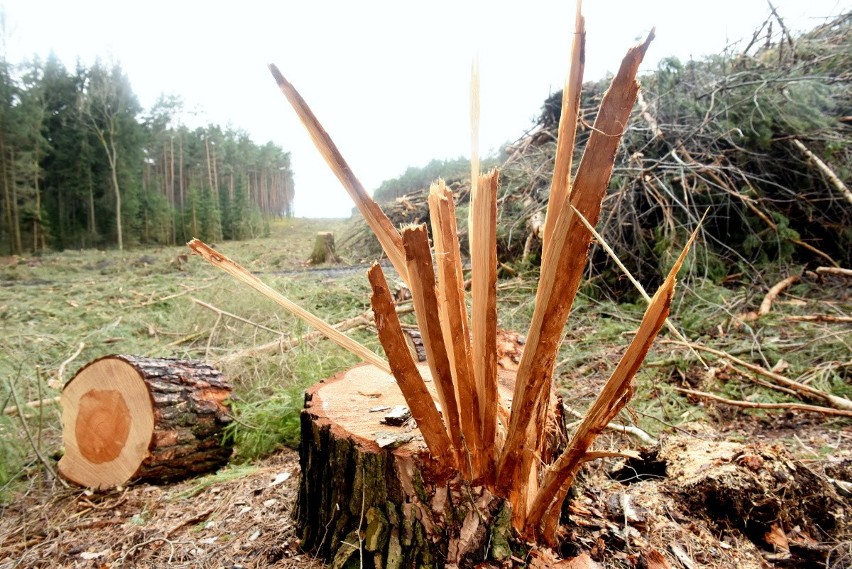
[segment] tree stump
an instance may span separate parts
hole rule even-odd
[[[231,395],[231,387],[216,369],[204,362],[116,355],[101,358],[86,365],[65,386],[60,398],[65,453],[59,463],[60,475],[82,486],[101,489],[123,485],[131,481],[167,482],[215,470],[228,462],[233,448],[223,442],[223,429],[231,420],[225,402]]]
[[[336,253],[334,234],[331,232],[318,232],[316,236],[313,251],[309,260],[310,264],[322,264],[327,262],[338,263],[340,260]]]
[[[298,522],[302,547],[329,561],[334,569],[349,568],[454,567],[488,559],[498,560],[510,557],[511,511],[506,502],[483,487],[464,482],[458,473],[437,467],[412,419],[400,426],[386,425],[385,418],[393,409],[407,404],[393,376],[365,363],[309,388],[301,418],[301,475],[298,507],[294,514]],[[516,334],[501,332],[498,342],[500,393],[503,404],[500,416],[506,421],[522,339]],[[433,398],[437,397],[429,369],[424,363],[418,367]]]
[[[503,501],[494,497],[485,488],[465,486],[455,473],[439,469],[430,456],[418,429],[410,421],[398,427],[381,423],[387,412],[406,403],[393,377],[371,365],[360,365],[315,386],[306,393],[306,407],[302,414],[300,460],[302,469],[297,516],[303,547],[328,560],[334,569],[350,567],[383,568],[450,566],[470,557],[486,558],[485,546],[490,543],[490,554],[508,555],[508,547],[501,548],[500,535],[492,535],[495,518],[500,518],[505,535],[510,534],[510,516],[501,513]],[[421,373],[428,379],[429,368],[421,365]],[[428,385],[434,396],[434,382],[428,381]]]

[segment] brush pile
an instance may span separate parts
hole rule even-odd
[[[690,267],[693,275],[720,280],[731,273],[742,272],[757,276],[754,265],[769,261],[847,267],[852,261],[852,86],[852,13],[848,13],[797,38],[789,36],[781,20],[772,14],[744,50],[689,62],[667,59],[659,63],[657,70],[639,78],[642,89],[616,157],[616,165],[603,206],[599,231],[631,272],[642,282],[656,287],[700,218],[708,212],[697,242],[699,260]],[[558,91],[545,101],[539,121],[524,137],[504,149],[499,200],[498,247],[500,261],[509,264],[527,255],[533,263],[541,259],[541,241],[535,237],[528,243],[531,222],[540,217],[548,202],[556,152],[562,93]],[[584,84],[575,154],[579,158],[589,138],[594,117],[609,81]],[[618,294],[633,291],[599,246],[593,245],[590,271],[597,284]],[[423,197],[412,193],[384,207],[393,224],[424,220],[428,215]],[[780,37],[771,33],[773,23],[782,30]]]

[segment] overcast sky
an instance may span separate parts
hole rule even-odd
[[[161,93],[179,95],[196,116],[185,119],[192,127],[210,122],[246,130],[258,144],[271,140],[291,152],[296,184],[296,215],[314,217],[348,216],[353,204],[327,169],[268,72],[266,65],[273,61],[304,96],[368,191],[412,165],[422,165],[434,158],[453,158],[469,152],[469,83],[472,54],[479,54],[481,78],[481,132],[483,153],[520,137],[529,128],[548,94],[561,88],[566,76],[574,9],[572,1],[465,2],[461,0],[397,1],[253,1],[225,2],[86,0],[8,0],[1,3],[6,13],[8,59],[15,62],[35,54],[44,58],[52,49],[72,70],[78,57],[89,65],[97,56],[121,61],[143,106],[149,108]],[[716,53],[747,37],[769,16],[767,0],[718,0],[711,2],[656,0],[585,0],[587,36],[586,80],[597,79],[616,69],[626,49],[656,26],[658,31],[642,68],[650,71],[661,58],[674,54],[682,59]],[[850,0],[772,0],[789,28],[808,30],[831,16],[850,10]]]

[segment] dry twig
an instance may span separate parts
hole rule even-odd
[[[792,410],[811,412],[834,416],[852,417],[852,410],[846,410],[830,408],[818,406],[794,403],[762,403],[730,399],[704,392],[676,387],[675,390],[679,392],[701,398],[719,402],[724,404],[738,407],[758,409],[769,409]]]
[[[211,248],[200,240],[194,239],[188,243],[189,248],[208,262],[259,292],[308,324],[320,331],[323,335],[336,343],[344,349],[384,371],[390,372],[387,361],[377,355],[366,347],[345,335],[322,320],[294,303],[261,281],[244,268],[227,257]]]

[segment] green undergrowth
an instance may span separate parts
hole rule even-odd
[[[349,355],[326,341],[314,341],[309,350],[285,354],[267,353],[225,364],[219,361],[226,356],[279,339],[299,336],[308,330],[276,305],[195,257],[181,258],[190,252],[186,247],[164,247],[115,251],[68,251],[29,257],[0,259],[0,388],[2,409],[15,405],[13,394],[22,402],[57,398],[61,384],[71,378],[82,365],[107,354],[126,354],[197,359],[219,364],[235,387],[236,408],[269,399],[277,401],[353,360]],[[317,231],[339,231],[341,220],[288,220],[276,222],[269,238],[217,244],[216,248],[259,275],[269,285],[333,323],[363,312],[365,299],[357,285],[345,283],[349,277],[329,282],[317,271],[301,277]],[[42,469],[35,450],[51,461],[61,455],[61,426],[58,406],[50,402],[40,410],[27,410],[23,416],[0,414],[0,499],[14,481],[24,480]],[[251,435],[237,431],[231,434],[247,444],[247,457],[270,451],[271,446],[252,442]],[[253,322],[256,326],[216,313],[193,302],[192,297]],[[33,435],[32,443],[25,435],[25,425]],[[279,441],[294,441],[292,435],[279,437]],[[291,397],[295,409],[302,397]],[[318,365],[321,356],[327,363]]]
[[[245,463],[299,442],[299,416],[306,388],[358,362],[356,358],[327,340],[311,337],[286,350],[279,343],[302,337],[311,330],[270,301],[195,257],[179,261],[186,248],[158,248],[121,252],[73,251],[19,259],[0,266],[0,401],[4,409],[20,401],[56,398],[60,368],[65,382],[83,365],[98,357],[117,353],[198,359],[217,364],[234,386],[233,421],[226,434],[236,446],[235,462]],[[670,320],[687,339],[719,349],[768,369],[779,365],[785,375],[839,396],[852,397],[849,358],[849,324],[795,320],[806,315],[848,316],[852,309],[848,284],[839,277],[805,276],[777,299],[768,315],[743,325],[738,316],[756,310],[769,287],[788,275],[802,273],[801,266],[740,275],[739,281],[720,282],[693,277],[678,286]],[[305,266],[317,230],[339,231],[341,221],[289,220],[273,225],[270,238],[219,244],[220,251],[247,267],[275,289],[332,324],[361,314],[369,308],[369,287],[362,268],[347,271]],[[664,329],[635,380],[635,396],[618,420],[637,425],[654,435],[697,421],[713,421],[722,417],[717,406],[699,404],[676,390],[683,387],[715,393],[729,398],[763,402],[793,401],[793,397],[760,386],[725,369],[715,356],[701,354],[709,369],[668,330]],[[582,284],[566,328],[555,368],[556,384],[568,407],[582,413],[589,406],[623,354],[641,320],[645,305],[634,296],[607,300],[593,281]],[[14,494],[15,483],[25,481],[44,469],[35,450],[51,464],[62,454],[59,407],[49,404],[18,416],[0,415],[0,501]],[[503,276],[498,283],[499,327],[525,334],[533,314],[537,274],[529,269],[520,276]],[[348,331],[354,338],[381,354],[374,329]],[[728,411],[723,416],[735,413],[764,415],[769,411]],[[197,305],[192,297],[218,308],[218,312]]]

